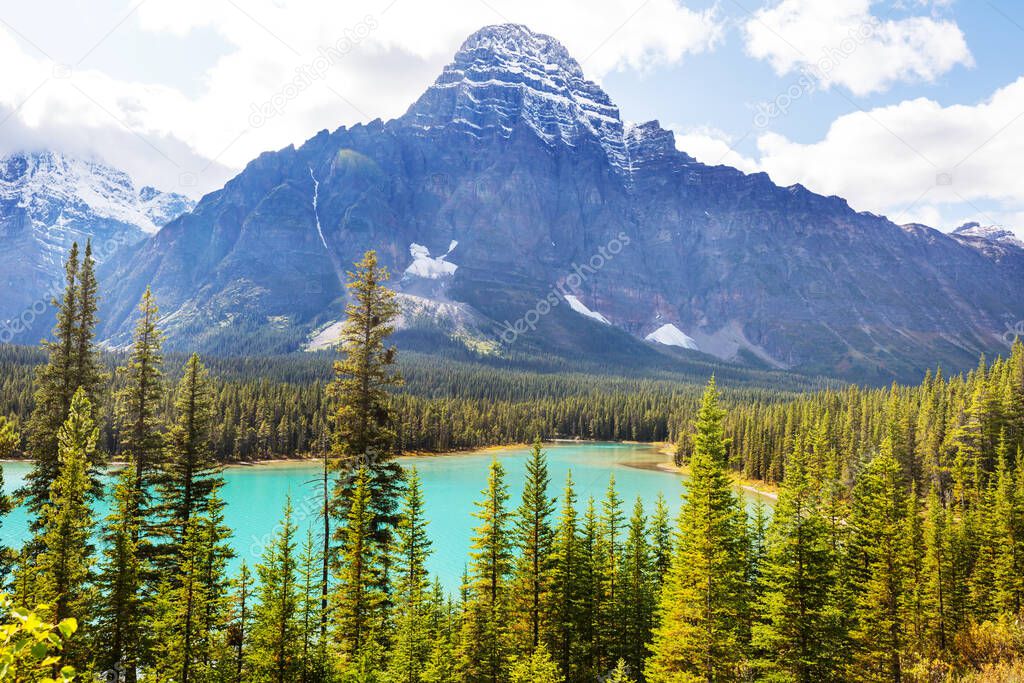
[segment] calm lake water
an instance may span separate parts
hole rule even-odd
[[[497,457],[505,467],[511,507],[517,506],[521,495],[528,447],[439,456],[412,456],[399,459],[405,468],[416,467],[423,482],[433,550],[428,566],[448,590],[456,590],[466,564],[475,519],[473,502],[480,499],[486,483],[488,464]],[[316,481],[320,469],[316,463],[301,462],[226,467],[223,496],[227,503],[226,522],[234,532],[235,568],[243,558],[253,565],[278,524],[286,495],[291,494],[296,520],[303,534],[310,525],[318,531]],[[546,444],[552,485],[551,495],[561,497],[567,473],[571,470],[581,509],[590,495],[599,501],[605,494],[611,476],[615,477],[617,489],[629,514],[638,495],[650,514],[659,491],[664,494],[674,515],[680,503],[684,479],[681,475],[649,467],[668,458],[647,444],[587,443]],[[27,519],[23,510],[16,510],[3,521],[0,537],[4,546],[18,547],[27,537]],[[30,466],[26,463],[4,463],[5,490],[12,491],[20,486]],[[106,506],[101,503],[96,516],[106,515]]]

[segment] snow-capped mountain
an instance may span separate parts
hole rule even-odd
[[[49,317],[45,309],[62,274],[62,264],[72,243],[91,239],[98,260],[105,260],[121,249],[157,232],[160,227],[193,207],[193,201],[179,194],[161,192],[151,187],[137,188],[126,173],[102,164],[51,152],[14,154],[0,159],[0,281],[5,296],[0,297],[0,341],[35,341]]]
[[[1024,318],[1024,252],[973,237],[948,235],[924,226],[897,226],[884,217],[855,211],[841,198],[816,195],[801,186],[779,187],[766,175],[701,164],[677,148],[672,133],[653,121],[625,127],[613,102],[556,40],[516,25],[486,27],[468,38],[432,86],[400,118],[319,132],[302,145],[262,154],[224,186],[137,248],[120,251],[104,271],[103,336],[114,345],[129,340],[135,308],[147,284],[154,287],[171,345],[234,353],[290,350],[328,345],[344,312],[344,271],[368,249],[376,249],[407,304],[403,315],[423,340],[425,327],[468,348],[590,358],[606,364],[707,353],[724,359],[880,381],[895,377],[916,381],[927,366],[971,367],[981,352],[999,352],[1005,328]]]
[[[429,130],[435,128],[456,129],[475,137],[491,131],[508,138],[521,122],[547,142],[558,140],[571,146],[585,140],[598,142],[617,169],[626,169],[628,165],[621,120],[618,109],[603,90],[585,77],[579,64],[558,41],[549,36],[533,32],[521,25],[508,24],[484,28],[469,37],[435,82],[408,111],[404,118],[408,124]]]
[[[1022,240],[1012,231],[1002,226],[992,225],[984,226],[977,222],[969,222],[955,229],[952,234],[955,236],[980,238],[994,243],[1013,246],[1024,249],[1024,240]]]

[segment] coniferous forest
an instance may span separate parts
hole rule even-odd
[[[402,360],[389,341],[399,308],[372,251],[350,272],[348,316],[332,369],[321,357],[250,362],[164,354],[154,295],[144,295],[131,348],[110,354],[96,346],[97,288],[91,248],[70,251],[55,330],[41,350],[0,349],[0,457],[31,457],[32,472],[19,492],[0,498],[0,517],[21,504],[32,514],[31,539],[0,554],[3,587],[0,680],[243,682],[491,683],[743,681],[1024,681],[1024,344],[964,375],[930,371],[918,385],[868,389],[801,378],[772,389],[722,374],[694,383],[658,376],[630,377],[520,371],[434,359]],[[394,458],[407,451],[436,451],[534,441],[521,497],[513,498],[500,457],[489,466],[472,519],[473,543],[459,591],[447,594],[425,568],[432,549],[422,484],[415,470],[403,471]],[[221,494],[224,464],[290,456],[316,457],[323,465],[320,514],[312,527],[300,526],[290,505],[258,562],[228,571],[233,552]],[[572,480],[552,481],[541,439],[554,437],[671,442],[687,477],[679,515],[670,517],[666,499],[651,507],[621,498],[613,479],[601,499],[579,500]],[[777,484],[777,499],[748,506],[736,489],[737,477]],[[108,499],[109,514],[96,516],[93,502]]]

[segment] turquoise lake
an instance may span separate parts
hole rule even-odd
[[[486,483],[488,464],[497,457],[505,467],[511,507],[518,506],[529,448],[512,448],[436,456],[410,456],[399,459],[405,468],[416,467],[423,482],[433,548],[429,564],[432,572],[449,591],[457,588],[467,561],[472,530],[477,520],[472,515],[475,500],[479,500]],[[235,568],[242,559],[253,565],[279,522],[286,495],[291,494],[296,520],[303,534],[310,525],[319,530],[315,481],[321,469],[316,462],[298,462],[232,467],[225,468],[226,523],[234,530]],[[650,514],[659,491],[664,494],[674,515],[680,505],[684,476],[654,467],[668,458],[651,445],[584,442],[545,445],[552,483],[550,495],[561,497],[567,473],[571,470],[581,509],[590,495],[599,500],[604,496],[611,476],[615,477],[617,489],[626,504],[627,516],[639,495]],[[0,532],[3,545],[16,548],[27,537],[27,519],[23,510],[16,510],[4,520]],[[29,467],[29,463],[3,463],[6,491],[12,491],[20,486]],[[107,513],[102,503],[96,518]]]

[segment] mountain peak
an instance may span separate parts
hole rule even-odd
[[[592,139],[602,147],[613,165],[620,169],[627,168],[623,129],[618,109],[600,86],[585,78],[580,65],[558,40],[518,24],[502,24],[485,27],[470,35],[435,82],[406,113],[402,121],[425,130],[454,126],[468,134],[479,138],[491,135],[509,137],[519,124],[524,124],[548,144],[561,143],[576,147],[583,139]]]

